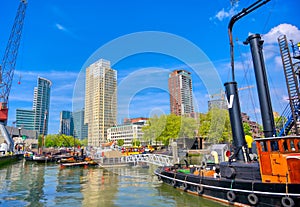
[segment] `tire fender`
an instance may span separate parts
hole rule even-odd
[[[258,198],[255,194],[251,193],[252,194],[249,194],[247,198],[249,203],[252,205],[256,205],[258,202]]]
[[[285,196],[286,197],[282,197],[281,202],[281,204],[285,207],[291,207],[295,206],[295,204],[292,198]]]
[[[184,183],[183,184],[184,191],[187,191],[188,188],[188,184],[186,182]]]
[[[176,180],[172,180],[172,185],[175,189],[176,185]]]
[[[197,186],[197,192],[198,194],[202,194],[204,189],[203,190],[203,186],[201,184]]]
[[[234,192],[232,191],[228,191],[226,195],[228,200],[231,202],[233,202],[236,198],[236,196]]]

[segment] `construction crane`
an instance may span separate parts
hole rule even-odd
[[[26,7],[27,9],[27,0],[21,0],[19,5],[12,29],[10,35],[2,61],[0,68],[0,128],[2,135],[8,143],[10,149],[12,152],[13,144],[12,138],[8,134],[5,127],[8,117],[8,101],[15,69],[16,61],[17,56],[24,22]]]

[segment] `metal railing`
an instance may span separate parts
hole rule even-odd
[[[97,161],[100,165],[105,166],[124,165],[129,164],[131,163],[136,164],[140,162],[150,163],[155,165],[162,166],[169,166],[174,164],[172,156],[169,156],[161,154],[137,154],[139,155],[134,155],[118,157],[114,158],[109,158],[98,156],[97,158],[95,155],[94,160]]]

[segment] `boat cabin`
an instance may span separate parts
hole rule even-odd
[[[285,137],[276,137],[255,139],[256,143],[257,151],[259,159],[262,182],[271,183],[300,183],[300,137],[294,136],[287,136]]]

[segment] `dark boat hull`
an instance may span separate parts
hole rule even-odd
[[[165,183],[179,189],[195,194],[225,203],[229,203],[237,206],[241,206],[245,205],[254,206],[300,206],[300,184],[279,184],[263,183],[258,181],[232,180],[224,178],[219,178],[200,176],[196,175],[164,170],[166,168],[158,168],[155,172],[159,180],[161,180]]]
[[[0,156],[0,167],[5,165],[8,164],[9,164],[15,161],[21,160],[23,158],[23,154],[15,154],[13,155],[8,155]]]

